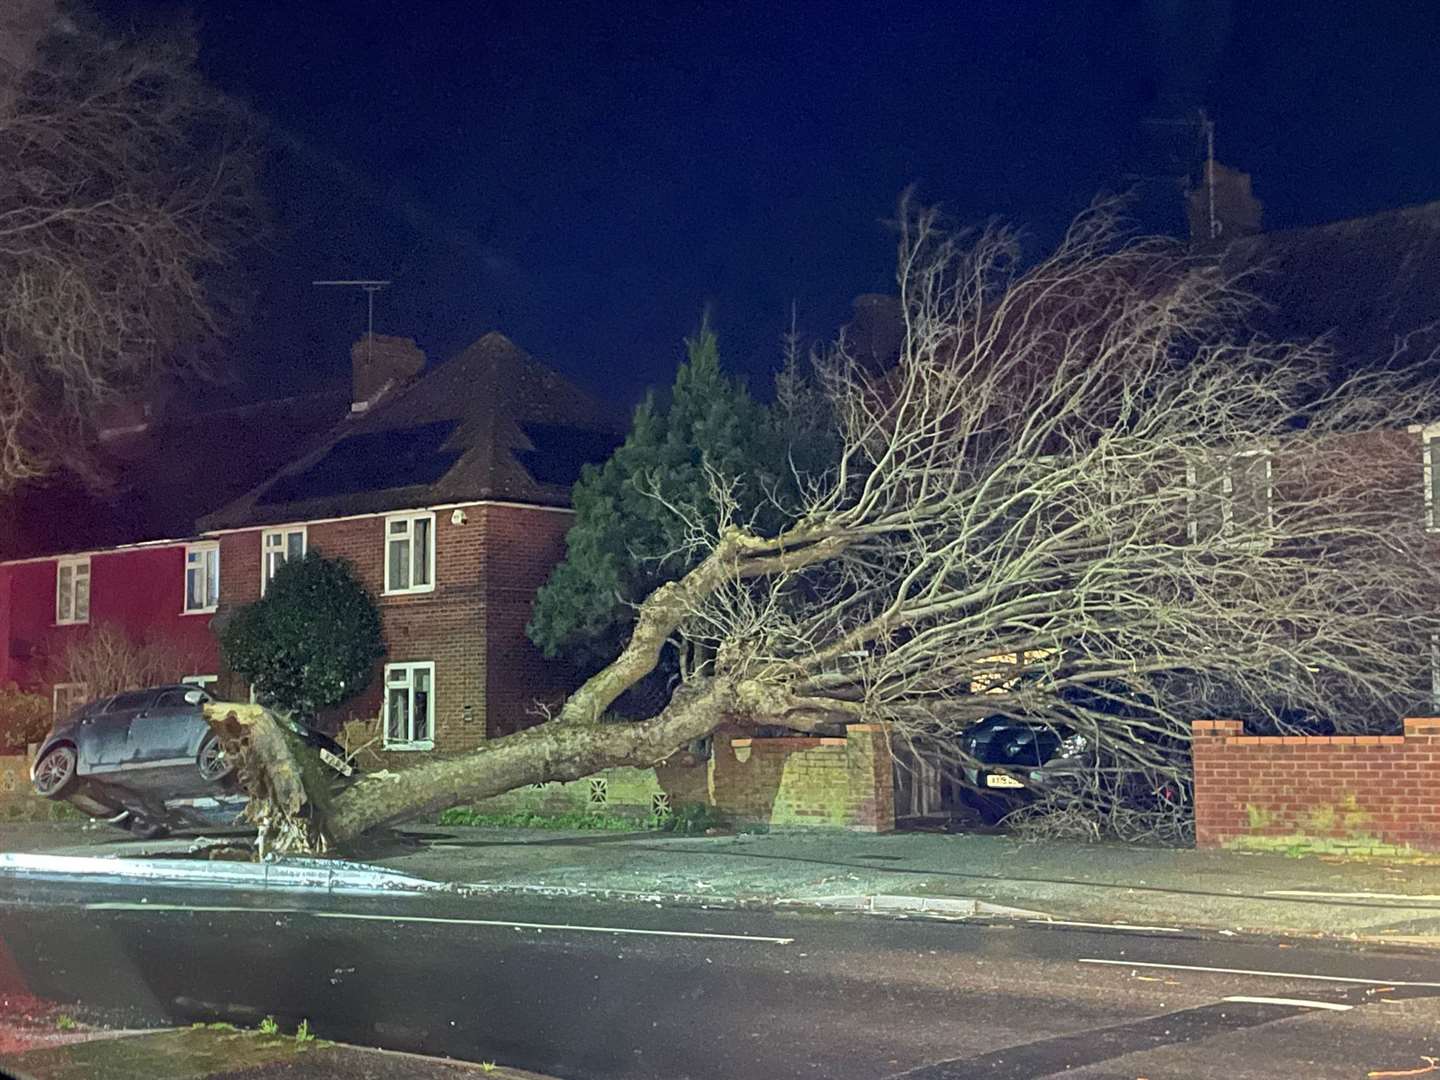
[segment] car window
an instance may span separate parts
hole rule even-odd
[[[123,693],[113,698],[107,712],[129,711],[148,707],[154,699],[154,691],[146,690]]]
[[[168,708],[178,707],[187,704],[185,700],[185,693],[188,691],[177,689],[172,689],[164,692],[160,695],[156,703],[157,707]]]

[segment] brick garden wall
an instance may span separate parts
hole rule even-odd
[[[1401,847],[1440,852],[1440,718],[1406,718],[1403,735],[1381,736],[1283,737],[1245,736],[1240,721],[1205,721],[1194,724],[1192,745],[1195,777],[1196,846],[1277,849],[1388,851]]]
[[[700,803],[712,807],[718,815],[735,824],[786,827],[838,828],[880,832],[894,829],[893,770],[884,731],[879,725],[851,725],[845,738],[796,737],[778,738],[746,738],[733,729],[717,731],[709,763],[690,766],[669,764],[647,769],[611,769],[581,780],[519,789],[475,804],[481,812],[500,813],[527,810],[549,814],[594,812],[644,818],[653,811],[657,794],[671,807]],[[600,795],[590,780],[602,781]]]
[[[67,804],[43,799],[33,793],[29,777],[30,758],[28,754],[0,754],[0,822],[19,821],[84,820],[84,815]]]

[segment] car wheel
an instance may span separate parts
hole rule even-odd
[[[234,770],[234,764],[226,756],[220,741],[216,735],[211,734],[206,737],[199,750],[197,757],[197,762],[202,779],[211,782],[218,782],[231,774]]]
[[[168,835],[169,831],[167,827],[152,822],[144,817],[132,814],[124,825],[130,833],[141,840],[157,839]]]
[[[33,783],[36,794],[48,799],[61,799],[73,788],[76,780],[77,757],[75,748],[66,743],[54,747],[36,764]]]

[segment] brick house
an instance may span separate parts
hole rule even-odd
[[[156,646],[171,668],[166,677],[211,683],[219,676],[219,653],[209,625],[218,601],[220,569],[218,544],[199,535],[194,524],[198,515],[239,494],[284,462],[280,450],[310,441],[345,415],[349,395],[339,392],[203,408],[158,394],[117,405],[100,429],[91,475],[63,473],[21,486],[0,504],[0,685],[11,683],[49,697],[56,712],[88,698],[91,688],[65,672],[65,651],[101,626],[113,628],[137,644]],[[227,430],[229,438],[214,439],[214,430]]]
[[[347,558],[378,601],[388,652],[367,689],[322,719],[400,763],[402,752],[466,750],[538,719],[540,704],[560,698],[574,681],[567,666],[545,661],[524,635],[535,592],[564,554],[564,537],[570,526],[569,491],[585,463],[604,461],[620,441],[624,418],[493,332],[407,385],[398,385],[417,368],[393,339],[381,339],[367,375],[357,360],[353,413],[321,442],[241,497],[201,519],[200,527],[217,544],[223,573],[217,618],[260,597],[277,566],[309,550]],[[238,676],[222,679],[222,692],[242,697],[247,690]]]

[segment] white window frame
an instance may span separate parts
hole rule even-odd
[[[270,538],[279,537],[278,553],[284,555],[288,548],[288,536],[297,533],[301,536],[300,558],[308,553],[308,528],[304,525],[291,525],[280,527],[264,529],[261,535],[260,573],[261,577],[260,594],[264,597],[273,574],[270,570]],[[288,561],[287,554],[284,561]],[[275,568],[278,572],[279,564]]]
[[[184,570],[182,577],[182,615],[203,614],[214,613],[218,607],[220,584],[220,545],[215,540],[186,544]],[[216,593],[209,606],[190,607],[190,587],[191,555],[201,555],[200,573],[204,573],[208,582],[208,568],[203,557],[214,552]]]
[[[384,586],[383,595],[401,595],[432,592],[435,588],[436,571],[435,566],[436,536],[434,511],[387,515],[384,520],[384,546],[382,552],[384,567]],[[392,542],[403,542],[408,545],[410,564],[410,586],[398,588],[392,586],[390,550]],[[415,561],[414,522],[424,520],[428,521],[426,556],[428,570],[428,580],[425,584],[417,586],[413,584],[415,573]],[[404,534],[392,536],[392,525],[402,523],[406,526]]]
[[[433,661],[411,661],[384,665],[383,679],[382,734],[384,748],[391,750],[424,751],[433,749],[436,706],[436,692],[435,665]],[[390,702],[393,676],[403,672],[406,677],[405,684],[408,690],[408,708],[410,716],[410,739],[390,740]],[[414,740],[414,703],[415,685],[414,672],[424,670],[429,676],[428,712],[427,723],[429,738]]]
[[[89,623],[89,613],[93,600],[91,560],[89,556],[58,559],[56,567],[56,585],[55,608],[56,625],[81,625]],[[71,569],[70,596],[70,616],[61,618],[62,572],[65,568]],[[76,601],[79,594],[78,583],[82,567],[85,581],[86,613],[82,618],[76,615]]]
[[[1223,542],[1241,543],[1232,539],[1234,508],[1230,498],[1234,490],[1234,463],[1237,459],[1263,457],[1265,465],[1264,485],[1265,491],[1265,529],[1270,532],[1274,527],[1274,501],[1273,450],[1267,446],[1253,449],[1238,451],[1226,457],[1220,476],[1221,485],[1219,494],[1221,523],[1218,538]],[[1186,530],[1188,540],[1193,543],[1199,540],[1198,528],[1199,524],[1195,511],[1198,477],[1194,461],[1186,463],[1186,476],[1188,495]],[[1249,542],[1260,548],[1268,547],[1269,541],[1262,539]]]
[[[1440,516],[1435,505],[1434,488],[1434,468],[1440,464],[1435,461],[1432,447],[1436,441],[1440,441],[1440,422],[1418,428],[1421,438],[1423,473],[1423,486],[1425,526],[1428,531],[1440,531]]]
[[[63,716],[68,716],[75,708],[84,703],[88,696],[88,684],[81,682],[56,683],[52,689],[52,722],[65,718],[60,714],[60,706],[62,691],[66,692],[64,696],[70,704]]]

